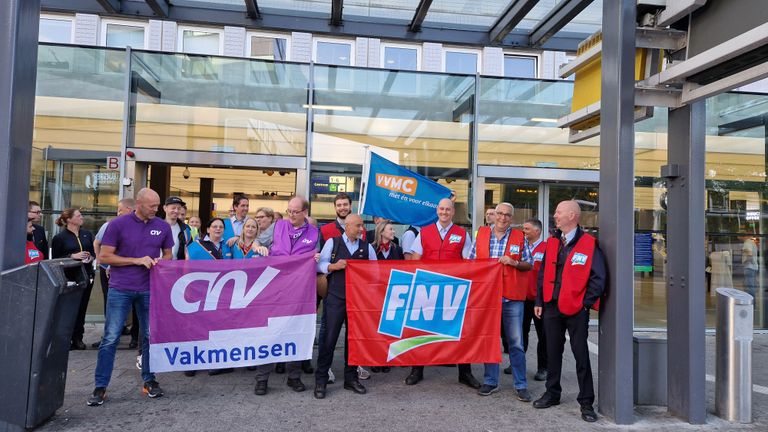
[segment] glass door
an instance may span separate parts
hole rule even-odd
[[[562,201],[567,200],[575,200],[580,204],[581,212],[580,225],[585,231],[597,236],[598,230],[598,216],[599,212],[598,201],[598,184],[576,184],[544,183],[545,187],[546,201],[546,212],[548,219],[546,225],[550,230],[550,234],[555,229],[552,217],[558,204]]]

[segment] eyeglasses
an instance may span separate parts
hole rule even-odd
[[[34,211],[28,211],[28,213],[38,214],[42,214],[42,210],[38,210]]]
[[[285,212],[289,215],[296,215],[301,213],[305,211],[303,210],[291,210],[289,209]]]
[[[263,216],[256,215],[258,216],[255,216],[255,219],[262,219],[266,217],[266,216],[261,215]]]
[[[496,212],[496,216],[499,217],[505,217],[509,218],[512,217],[512,214],[510,213]]]

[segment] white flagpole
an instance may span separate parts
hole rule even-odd
[[[360,200],[357,213],[362,216],[365,205],[365,201],[367,196],[368,178],[370,169],[371,155],[370,145],[364,145],[365,151],[364,161],[362,169],[361,187],[360,194]]]

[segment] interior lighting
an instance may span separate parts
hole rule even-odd
[[[345,111],[353,111],[353,108],[351,106],[329,105],[307,104],[303,104],[302,107],[305,108],[311,108],[319,110],[324,110]]]

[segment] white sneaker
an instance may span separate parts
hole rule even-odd
[[[137,355],[136,360],[136,365],[137,369],[141,370],[142,368],[142,355]]]
[[[370,379],[370,372],[361,366],[357,366],[357,371],[358,379],[361,380],[366,380]]]
[[[335,376],[332,371],[332,370],[329,369],[328,372],[328,379],[327,383],[331,384],[335,382]]]

